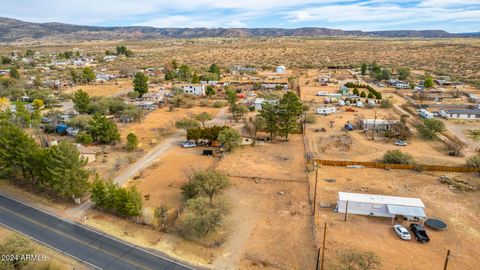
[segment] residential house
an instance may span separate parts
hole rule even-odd
[[[319,107],[315,109],[316,114],[323,115],[328,115],[336,112],[336,107]]]
[[[183,90],[185,94],[190,94],[198,96],[203,96],[205,93],[205,86],[203,85],[185,85],[187,86],[183,86]]]

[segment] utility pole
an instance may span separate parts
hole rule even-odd
[[[347,199],[346,204],[345,213],[344,220],[346,223],[347,219],[348,209],[348,205],[349,201]]]
[[[450,252],[450,248],[447,252],[447,254],[445,259],[444,268],[442,269],[446,270],[447,268],[448,263],[451,251]]]
[[[315,216],[316,210],[316,201],[317,191],[318,175],[318,166],[316,162],[313,164],[315,164],[316,172],[315,182],[314,189],[314,196],[313,207],[313,211],[312,215]]]
[[[376,125],[377,113],[375,109],[374,119],[372,133],[372,140],[375,140],[375,133]]]
[[[320,255],[320,250],[322,249],[318,248],[317,258],[316,265],[316,266],[315,270],[319,270]]]
[[[324,268],[324,254],[325,250],[326,236],[327,227],[327,223],[325,221],[324,226],[324,233],[323,240],[322,251],[321,258],[322,256],[321,263],[321,268],[319,269],[323,270]]]

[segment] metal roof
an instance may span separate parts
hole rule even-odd
[[[461,109],[457,110],[446,110],[444,111],[448,114],[472,114],[476,115],[480,114],[480,109]]]
[[[417,207],[403,206],[395,205],[387,205],[388,212],[393,215],[399,215],[415,217],[421,217],[426,218],[426,215],[422,207]]]
[[[395,196],[389,196],[369,194],[352,193],[342,192],[338,192],[339,200],[343,201],[356,202],[360,202],[376,204],[383,204],[392,205],[405,206],[418,207],[425,208],[425,206],[420,198],[399,197]]]

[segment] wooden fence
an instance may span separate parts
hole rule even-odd
[[[309,162],[315,162],[320,165],[331,166],[344,166],[342,167],[358,165],[370,168],[389,169],[411,170],[428,171],[433,171],[456,172],[480,172],[480,168],[469,167],[461,166],[449,166],[435,165],[413,164],[414,165],[406,164],[390,164],[374,162],[347,161],[330,160],[313,159]]]

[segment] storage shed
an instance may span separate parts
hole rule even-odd
[[[409,220],[417,220],[424,221],[427,217],[424,210],[425,206],[420,198],[415,198],[390,196],[356,193],[338,192],[337,211],[341,213],[364,215],[373,216],[394,218],[398,216],[402,216]]]

